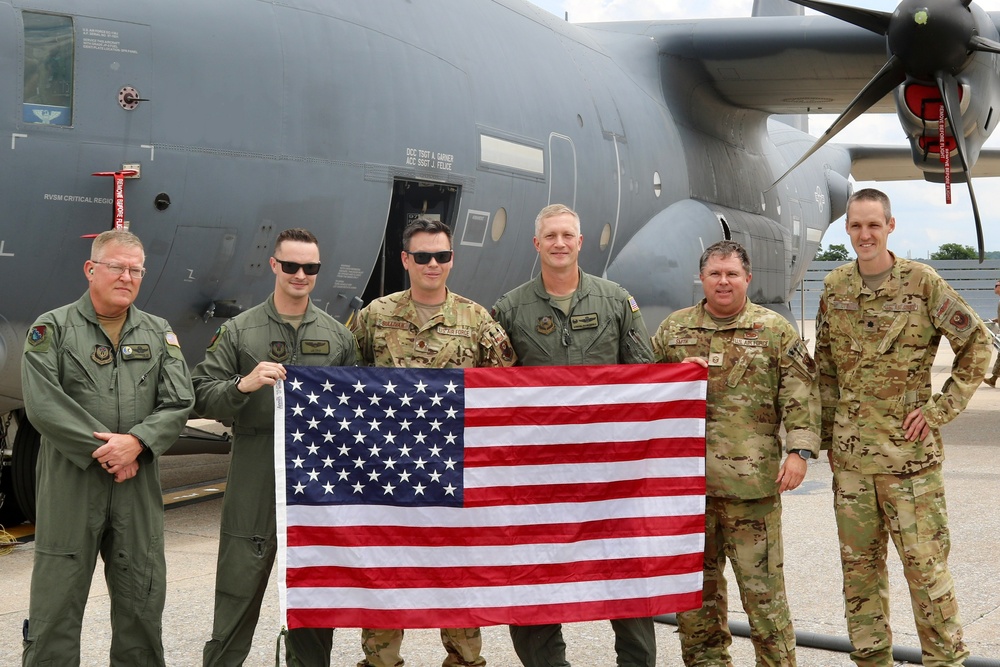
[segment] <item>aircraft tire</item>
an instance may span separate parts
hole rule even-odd
[[[18,411],[18,427],[14,442],[11,464],[11,479],[14,499],[25,517],[29,521],[34,522],[36,510],[36,476],[35,472],[37,459],[40,448],[40,434],[31,424],[23,411]]]
[[[25,521],[25,517],[20,507],[15,498],[12,479],[13,475],[11,466],[5,465],[0,465],[0,495],[4,496],[0,505],[0,527],[9,528],[19,525]]]

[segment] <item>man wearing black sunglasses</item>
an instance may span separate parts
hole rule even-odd
[[[357,365],[357,345],[347,328],[311,304],[310,298],[320,267],[319,243],[313,234],[303,229],[287,229],[278,235],[269,265],[275,276],[275,291],[266,301],[227,321],[218,329],[207,350],[205,360],[192,371],[196,398],[195,412],[202,417],[233,421],[232,458],[223,508],[216,582],[214,628],[203,654],[205,667],[242,665],[248,654],[277,548],[273,462],[273,386],[285,377],[285,365],[324,366]],[[304,628],[289,631],[287,664],[298,666],[329,666],[333,630]]]
[[[526,366],[588,365],[628,363],[652,363],[653,357],[649,336],[635,300],[620,285],[583,272],[577,262],[583,240],[579,216],[565,205],[555,204],[543,208],[536,218],[534,243],[539,255],[541,271],[539,276],[502,296],[493,307],[492,314],[509,334],[520,364]],[[560,623],[528,626],[509,626],[515,652],[526,667],[568,666]],[[653,667],[656,663],[655,631],[652,618],[612,619],[618,665],[630,667]]]
[[[352,323],[352,330],[359,344],[363,362],[379,367],[438,368],[501,367],[513,365],[515,357],[507,335],[483,307],[447,289],[446,283],[453,261],[450,227],[439,220],[419,217],[404,229],[401,260],[409,275],[411,288],[377,299],[360,311]],[[358,667],[394,667],[403,663],[400,652],[404,630],[364,628],[361,633],[365,659]],[[481,656],[482,639],[479,628],[441,629],[441,639],[448,655],[443,664],[451,666],[479,666],[487,664]]]

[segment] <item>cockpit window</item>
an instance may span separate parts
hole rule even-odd
[[[72,18],[64,16],[23,11],[25,51],[24,76],[23,121],[29,123],[60,125],[69,126],[72,120],[74,36]]]

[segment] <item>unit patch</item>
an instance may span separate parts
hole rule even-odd
[[[285,341],[271,341],[268,355],[273,361],[281,363],[287,359],[289,355],[288,349]]]
[[[113,350],[111,346],[107,345],[99,345],[101,344],[95,346],[94,351],[91,356],[92,360],[99,365],[105,365],[113,361]]]
[[[226,326],[222,325],[217,329],[212,338],[207,349],[208,352],[214,352],[217,348],[219,343],[222,336],[226,330]]]
[[[28,343],[33,347],[37,347],[43,343],[47,342],[46,333],[47,333],[47,329],[45,325],[36,325],[30,330],[28,336]]]
[[[329,355],[331,347],[329,341],[323,340],[303,340],[300,345],[301,353],[308,355]]]
[[[548,335],[554,331],[556,327],[554,318],[550,316],[544,316],[539,318],[536,327],[536,331],[541,334]]]
[[[597,313],[590,313],[592,314],[587,314],[572,316],[570,319],[571,330],[582,330],[586,329],[597,328],[599,324],[599,319]]]

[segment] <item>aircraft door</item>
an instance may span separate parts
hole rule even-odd
[[[549,138],[549,189],[548,204],[554,204],[559,203],[564,204],[575,210],[576,206],[577,176],[575,146],[570,138],[562,134],[552,133]]]
[[[393,185],[393,191],[385,230],[372,273],[366,286],[362,298],[364,305],[384,295],[409,288],[408,277],[400,261],[403,231],[409,222],[421,215],[444,221],[454,230],[460,191],[458,186],[446,184],[397,179]]]

